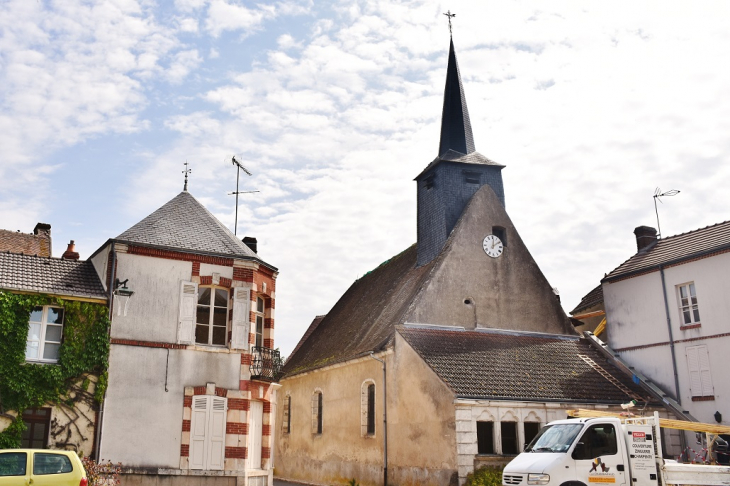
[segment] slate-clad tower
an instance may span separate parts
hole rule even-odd
[[[486,184],[493,188],[503,207],[505,203],[501,170],[504,166],[490,160],[476,151],[465,97],[452,39],[450,46],[445,88],[440,141],[438,155],[415,180],[417,181],[417,204],[418,266],[428,263],[439,254],[448,237],[462,213],[467,203],[479,188]]]

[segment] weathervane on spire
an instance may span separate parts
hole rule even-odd
[[[187,193],[188,187],[188,174],[192,172],[192,171],[193,170],[188,167],[189,163],[187,161],[183,164],[185,165],[185,170],[181,172],[185,174],[184,185],[184,191],[186,191]]]
[[[451,19],[456,16],[453,14],[448,9],[447,13],[442,14],[448,17],[449,27],[450,36],[452,36],[452,26]]]

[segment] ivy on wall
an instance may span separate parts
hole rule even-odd
[[[89,403],[100,402],[106,389],[109,347],[107,306],[101,304],[73,301],[42,295],[15,294],[0,290],[0,378],[0,415],[14,421],[0,433],[0,449],[5,448],[19,447],[21,435],[25,428],[22,418],[23,410],[30,408],[37,408],[49,403],[71,410],[81,401]],[[58,364],[37,364],[24,361],[30,313],[35,306],[52,305],[64,308],[63,340],[59,352]],[[90,383],[89,374],[98,376],[93,394],[88,391]],[[9,411],[16,411],[16,416],[9,415]]]

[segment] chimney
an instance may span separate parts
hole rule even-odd
[[[79,258],[79,253],[75,251],[75,244],[74,240],[71,240],[66,251],[62,254],[62,259],[71,260],[78,260]]]
[[[242,239],[243,243],[248,247],[255,253],[257,253],[257,238],[253,237],[249,237],[247,236]]]
[[[637,247],[638,252],[646,251],[656,243],[657,239],[657,232],[654,228],[646,226],[640,226],[635,228],[634,233],[636,237]]]
[[[38,222],[33,230],[33,234],[39,237],[39,246],[37,252],[38,256],[51,257],[52,255],[51,226],[52,225],[44,223]]]

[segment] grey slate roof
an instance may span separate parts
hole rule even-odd
[[[98,276],[90,261],[66,260],[58,258],[41,257],[5,252],[0,254],[0,289],[51,294],[63,296],[102,299],[107,299],[107,295],[103,288]]]
[[[473,331],[451,330],[406,325],[397,327],[399,333],[459,398],[502,399],[513,399],[529,401],[562,401],[617,404],[631,401],[633,394],[652,402],[648,394],[628,376],[611,364],[585,339],[579,337],[487,329]],[[623,391],[578,355],[589,358],[624,387]]]
[[[448,59],[446,83],[445,84],[440,143],[438,152],[440,156],[450,149],[463,154],[468,154],[476,151],[463,87],[454,48],[453,40],[451,40]]]
[[[187,191],[183,191],[144,219],[119,235],[115,240],[139,245],[176,250],[198,252],[232,258],[259,259],[257,255],[239,239]]]
[[[489,159],[480,153],[475,151],[468,154],[464,154],[450,150],[447,151],[434,159],[424,169],[414,180],[416,180],[433,167],[442,162],[453,162],[469,164],[493,166],[503,168],[505,166]]]
[[[356,358],[384,348],[394,339],[395,324],[401,324],[408,309],[418,291],[425,284],[436,259],[430,263],[416,268],[417,248],[415,244],[387,261],[352,284],[335,305],[318,323],[313,322],[314,328],[309,336],[300,341],[298,350],[290,356],[283,368],[285,377]]]
[[[574,315],[586,310],[599,304],[603,302],[604,298],[603,297],[602,285],[600,284],[593,289],[587,294],[583,297],[581,301],[569,314]]]
[[[730,220],[710,226],[659,240],[654,245],[637,253],[608,274],[602,281],[609,281],[634,274],[658,269],[660,265],[666,265],[672,263],[676,263],[710,253],[720,251],[730,250]]]

